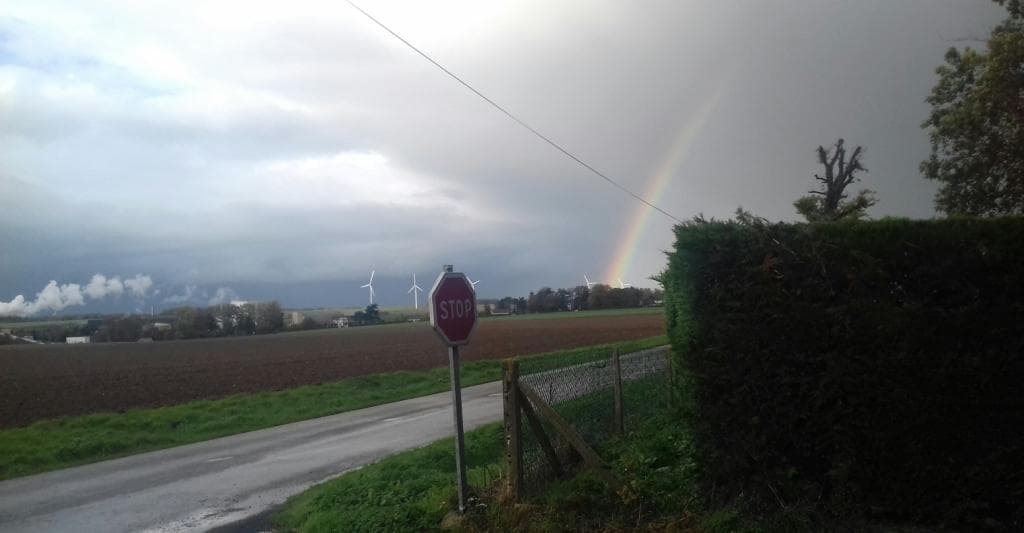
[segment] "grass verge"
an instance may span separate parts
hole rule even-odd
[[[567,311],[539,313],[532,313],[509,315],[497,315],[489,317],[480,317],[484,320],[540,320],[574,318],[587,318],[617,316],[642,315],[651,315],[664,314],[664,307],[646,307],[644,308],[622,308],[571,312]]]
[[[501,500],[499,495],[503,470],[504,433],[501,424],[494,424],[466,434],[470,485],[483,493],[483,502],[458,521],[445,521],[455,504],[453,444],[450,437],[422,448],[398,454],[313,488],[289,500],[273,520],[275,530],[291,532],[352,531],[435,531],[443,529],[470,531],[614,531],[627,529],[695,531],[729,531],[740,525],[730,513],[697,514],[696,472],[691,441],[673,416],[663,413],[643,419],[627,436],[611,439],[598,449],[625,486],[615,491],[597,476],[586,472],[549,485],[545,492],[520,505]]]
[[[456,501],[454,453],[453,439],[447,438],[424,447],[395,455],[315,487],[289,500],[284,509],[273,518],[274,530],[315,532],[342,531],[430,531],[439,529],[444,518]],[[500,422],[466,433],[467,477],[472,487],[488,487],[496,484],[502,470],[503,444],[503,428]]]
[[[95,414],[40,421],[25,427],[0,430],[0,480],[196,442],[445,391],[449,387],[447,367],[424,371],[405,371],[352,378],[333,383],[301,387],[282,391],[238,395],[216,400],[204,400],[160,408],[135,410],[116,414]],[[632,351],[664,344],[667,338],[660,336],[648,339],[552,352],[536,356],[556,366],[569,362],[605,356],[616,346],[622,351]],[[501,361],[476,361],[463,364],[462,383],[467,386],[498,380],[501,375]]]

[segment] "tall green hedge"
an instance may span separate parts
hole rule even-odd
[[[715,498],[745,497],[772,506],[804,506],[835,516],[959,527],[1021,530],[1024,520],[1024,218],[919,221],[897,220],[824,224],[749,224],[696,221],[676,227],[677,240],[665,277],[669,333],[692,407],[690,419],[702,459],[706,494]]]

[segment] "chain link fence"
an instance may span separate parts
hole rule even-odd
[[[645,418],[670,408],[671,378],[668,345],[625,354],[600,353],[570,361],[557,361],[525,358],[507,361],[505,385],[505,417],[509,467],[509,488],[514,498],[524,498],[542,493],[544,487],[557,479],[572,475],[582,467],[599,467],[601,446],[616,435],[628,431]]]

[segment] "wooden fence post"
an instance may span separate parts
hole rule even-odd
[[[560,415],[549,405],[529,386],[520,385],[520,390],[526,398],[532,403],[534,408],[546,419],[561,436],[569,444],[578,452],[585,463],[589,466],[610,485],[618,489],[623,485],[605,468],[606,466],[594,450],[588,445],[580,434]]]
[[[517,392],[519,399],[519,404],[522,411],[530,425],[534,433],[541,448],[545,454],[556,477],[562,477],[563,471],[558,455],[545,431],[542,423],[533,409],[528,399],[525,397],[520,388]]]
[[[503,403],[506,446],[506,459],[508,467],[508,496],[515,501],[520,501],[523,481],[522,460],[522,450],[519,393],[519,365],[516,359],[506,359],[503,366]]]
[[[614,411],[614,431],[619,434],[624,434],[624,425],[622,376],[619,352],[619,347],[614,348],[612,356],[613,363]]]

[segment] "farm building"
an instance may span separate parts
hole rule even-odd
[[[70,336],[66,338],[66,344],[85,344],[91,342],[91,338],[88,336]]]
[[[293,311],[288,315],[288,319],[287,321],[288,325],[294,325],[301,324],[305,318],[305,315],[302,313],[297,311]]]
[[[331,322],[338,328],[345,328],[349,327],[349,318],[343,316],[335,319]]]

